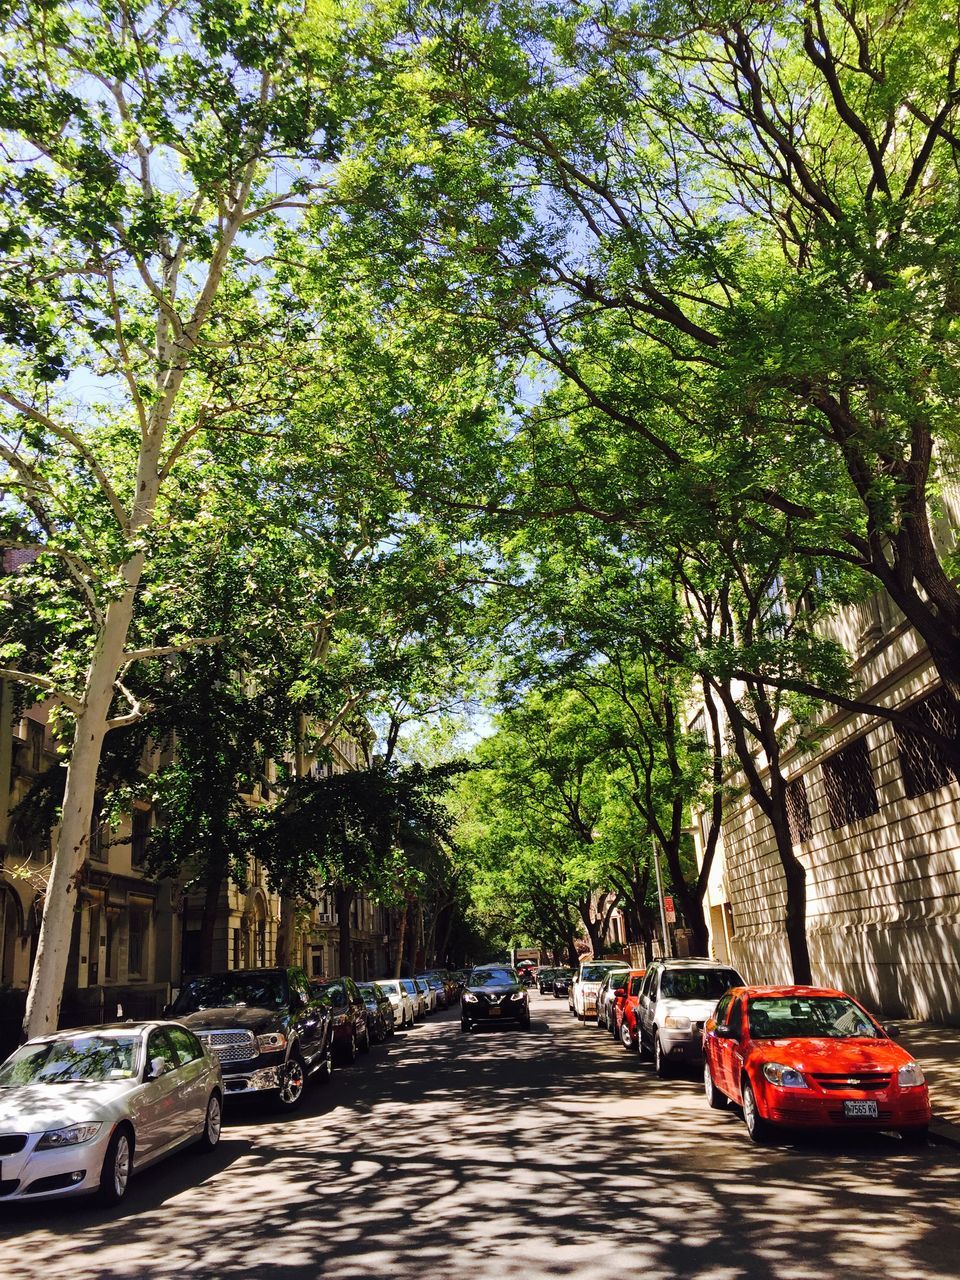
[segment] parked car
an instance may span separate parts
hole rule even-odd
[[[469,1032],[479,1025],[510,1022],[528,1031],[531,1025],[528,993],[521,983],[515,969],[499,965],[476,967],[468,978],[463,994],[461,1016],[461,1031]]]
[[[638,1046],[637,1031],[637,1008],[640,990],[646,970],[642,968],[630,970],[624,978],[620,980],[615,991],[611,1033],[627,1050],[636,1050]]]
[[[905,1137],[922,1139],[932,1119],[928,1091],[920,1065],[858,1001],[838,990],[796,987],[738,987],[724,995],[704,1028],[704,1087],[710,1107],[723,1108],[729,1098],[741,1106],[751,1139],[761,1141],[777,1128],[861,1129],[898,1128]]]
[[[421,986],[412,978],[400,979],[401,984],[409,995],[414,1006],[414,1021],[423,1019],[427,1016],[428,1005],[425,993]]]
[[[332,1071],[331,1022],[327,1009],[311,995],[305,974],[298,967],[234,970],[191,979],[164,1012],[187,1026],[221,1063],[226,1096],[269,1092],[284,1111],[299,1107],[310,1075],[316,1074],[328,1079]]]
[[[401,980],[393,979],[380,979],[377,984],[390,1001],[394,1015],[394,1026],[403,1030],[414,1025],[416,1007],[413,999],[405,988]]]
[[[555,970],[552,986],[553,994],[555,999],[560,999],[569,995],[570,987],[573,980],[573,969],[562,969]]]
[[[332,1029],[332,1042],[333,1052],[341,1062],[348,1065],[354,1063],[359,1053],[369,1052],[371,1042],[365,1000],[353,979],[348,976],[311,983],[311,991],[328,1008]]]
[[[597,993],[596,1008],[596,1027],[609,1031],[613,1023],[613,1007],[617,985],[624,979],[629,971],[628,965],[621,968],[613,968],[609,969],[602,980]]]
[[[556,968],[544,967],[539,970],[537,977],[537,985],[540,994],[553,993],[553,976],[558,972]]]
[[[219,1062],[185,1026],[143,1021],[61,1032],[27,1041],[0,1066],[0,1156],[2,1160],[1,1200],[34,1200],[94,1193],[102,1204],[115,1205],[125,1197],[131,1175],[190,1143],[211,1151],[220,1139],[223,1084]]]
[[[649,967],[639,992],[637,1020],[639,1053],[652,1056],[656,1074],[664,1079],[675,1064],[700,1064],[702,1060],[702,1033],[705,1021],[712,1014],[721,995],[731,987],[744,985],[741,976],[730,966],[704,958],[655,960]]]
[[[423,982],[432,993],[434,1010],[447,1007],[447,998],[446,989],[441,978],[436,973],[425,973],[417,975],[417,980]]]
[[[366,1007],[368,1031],[372,1040],[380,1042],[394,1035],[395,1021],[393,1006],[390,999],[377,983],[359,983],[358,989],[363,997]]]
[[[568,1000],[570,1011],[580,1020],[595,1017],[597,995],[603,979],[610,969],[621,969],[625,967],[622,961],[596,961],[591,960],[582,962],[578,973],[570,984]]]

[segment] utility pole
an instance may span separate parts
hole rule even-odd
[[[652,852],[662,931],[664,956],[672,957],[672,947],[666,918],[658,850],[655,836],[651,833]]]

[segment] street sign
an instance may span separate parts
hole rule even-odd
[[[676,917],[673,896],[664,896],[663,903],[667,923],[676,923]]]

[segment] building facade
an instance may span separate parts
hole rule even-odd
[[[814,747],[786,750],[781,765],[788,782],[788,814],[794,851],[806,870],[808,940],[815,983],[846,989],[883,1014],[960,1023],[960,780],[931,742],[878,717],[824,708]],[[748,793],[743,776],[735,769],[728,777],[722,831],[705,903],[714,955],[735,964],[751,983],[790,982],[791,973],[783,923],[785,899],[783,875],[771,826]],[[831,620],[829,629],[853,657],[862,700],[915,713],[949,737],[958,732],[927,651],[883,592]],[[701,862],[708,828],[707,814],[694,812],[694,837]],[[764,757],[757,755],[761,776],[766,770]]]

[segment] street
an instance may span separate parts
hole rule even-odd
[[[140,1175],[119,1211],[99,1211],[80,1203],[9,1207],[0,1217],[0,1275],[10,1280],[31,1277],[236,1276],[346,1280],[382,1277],[480,1280],[699,1277],[721,1280],[882,1276],[895,1280],[955,1277],[960,1237],[957,1193],[960,1153],[945,1145],[910,1150],[894,1136],[801,1140],[765,1148],[751,1146],[739,1112],[710,1113],[694,1076],[662,1082],[605,1034],[574,1022],[563,1001],[533,994],[531,1033],[498,1030],[461,1036],[457,1009],[373,1049],[371,1056],[312,1090],[298,1118],[281,1123],[266,1109],[230,1111],[219,1148],[213,1155],[182,1154]]]

